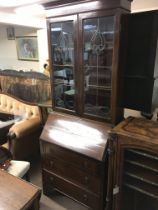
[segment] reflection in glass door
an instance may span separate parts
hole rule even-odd
[[[55,107],[66,108],[64,109],[74,110],[74,97],[75,93],[74,74],[74,51],[73,30],[73,21],[65,21],[67,22],[52,23],[51,26],[51,39],[52,47],[53,55],[52,53],[53,59],[52,57],[53,63],[53,74],[54,82],[53,80],[54,89],[54,93]]]
[[[98,116],[104,118],[111,119],[111,82],[112,60],[113,50],[114,28],[114,19],[113,15],[108,17],[100,17],[83,20],[83,32],[84,30],[83,36],[84,42],[83,40],[84,49],[83,53],[84,73],[84,85],[85,83],[84,92],[84,113],[89,115]]]

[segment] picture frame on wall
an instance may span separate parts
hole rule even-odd
[[[35,36],[18,36],[20,37],[16,37],[16,42],[17,52],[18,60],[37,61],[39,60],[38,55],[38,46],[37,37]]]
[[[7,39],[10,40],[15,40],[15,32],[14,27],[10,26],[6,28],[7,34]]]

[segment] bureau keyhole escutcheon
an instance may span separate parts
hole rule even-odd
[[[85,176],[84,179],[86,185],[90,184],[89,183],[89,177],[87,176]]]
[[[54,177],[50,177],[50,182],[53,183],[54,181]]]
[[[88,198],[87,194],[84,194],[83,196],[85,202],[86,200],[87,202]]]
[[[86,161],[82,164],[84,165],[84,169],[87,169],[88,167],[88,162]]]
[[[54,166],[54,161],[50,161],[50,165],[52,169]]]

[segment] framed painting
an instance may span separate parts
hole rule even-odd
[[[38,61],[39,57],[38,59],[38,46],[37,37],[35,36],[18,36],[20,37],[16,37],[16,42],[17,50],[18,60],[23,60],[34,61]]]
[[[7,39],[10,40],[15,40],[15,36],[14,27],[8,26],[10,27],[7,27],[6,31],[7,29]]]

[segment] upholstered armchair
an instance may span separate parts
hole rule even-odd
[[[13,123],[10,127],[8,131],[7,137],[6,137],[8,141],[5,145],[5,148],[9,146],[13,155],[13,159],[17,159],[20,160],[24,159],[28,159],[30,156],[35,155],[39,152],[39,137],[42,129],[41,122],[41,115],[40,108],[36,105],[29,103],[23,101],[10,95],[2,93],[0,93],[0,116],[1,118],[1,113],[4,113],[13,115],[17,117],[18,115],[19,119]]]

